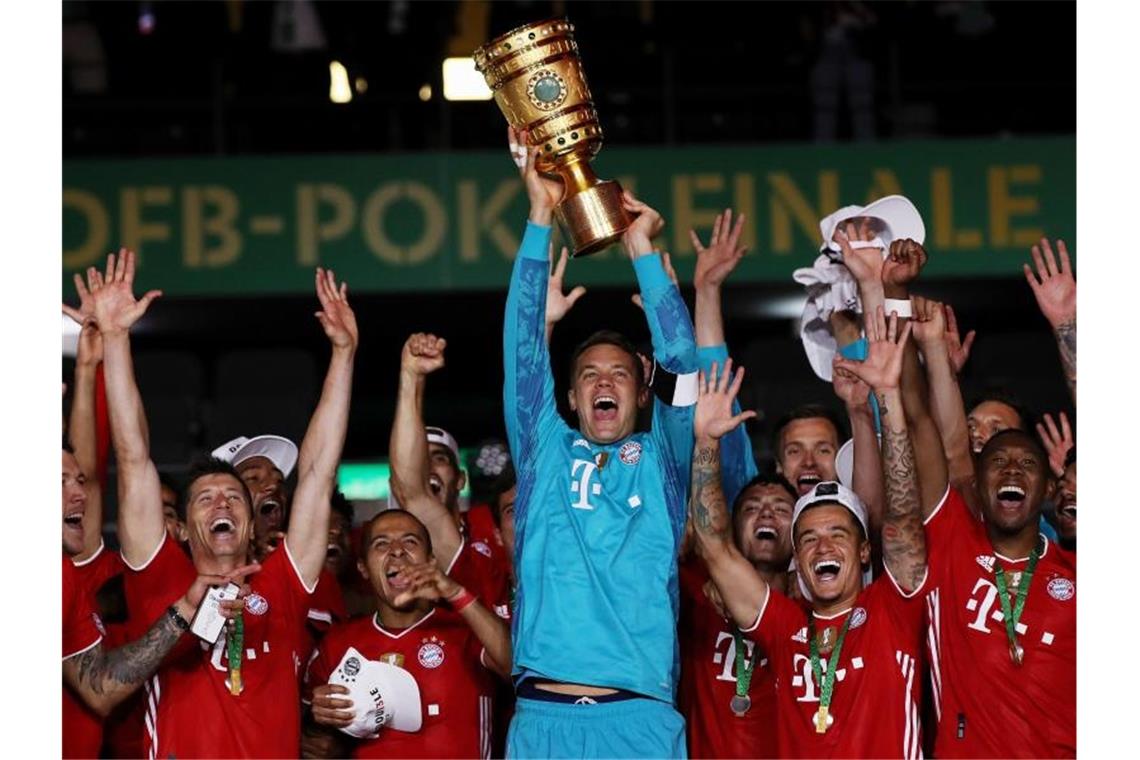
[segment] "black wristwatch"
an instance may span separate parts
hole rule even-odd
[[[166,614],[167,614],[178,628],[185,632],[189,631],[191,626],[178,611],[176,605],[171,605],[168,609]]]

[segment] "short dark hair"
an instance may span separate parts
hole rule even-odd
[[[786,490],[794,502],[798,500],[799,496],[794,486],[782,475],[773,471],[768,471],[757,475],[745,484],[736,496],[732,506],[734,515],[743,503],[746,492],[755,487],[769,485],[779,486]]]
[[[1010,390],[999,386],[992,386],[975,395],[966,409],[967,415],[975,408],[982,403],[989,401],[1001,403],[1013,409],[1017,415],[1020,423],[1019,427],[1023,430],[1030,430],[1036,419],[1036,415],[1032,408],[1025,404],[1023,400]]]
[[[496,479],[495,483],[490,495],[489,506],[492,513],[495,524],[499,525],[501,521],[501,515],[499,502],[499,498],[516,485],[516,474],[512,463],[508,463],[504,468],[503,472]]]
[[[345,519],[351,528],[354,521],[354,506],[338,488],[333,491],[330,500],[331,510]]]
[[[570,361],[570,381],[572,386],[575,380],[577,362],[583,353],[594,346],[603,345],[612,345],[622,350],[631,356],[639,388],[646,383],[643,366],[636,346],[625,336],[615,331],[609,330],[599,330],[591,335],[574,349]]]
[[[1066,456],[1064,463],[1064,467],[1067,468],[1068,466],[1076,463],[1076,446],[1074,445],[1069,451]]]
[[[382,510],[363,524],[360,535],[360,544],[358,548],[358,556],[363,559],[367,556],[368,547],[371,541],[373,527],[380,521],[394,514],[400,514],[405,515],[415,521],[423,535],[427,552],[430,557],[434,555],[430,532],[423,523],[415,515],[402,509],[397,508]]]
[[[173,477],[167,473],[163,472],[159,472],[159,476],[160,486],[170,489],[175,495],[175,511],[179,519],[185,521],[186,511],[185,505],[183,501],[183,494],[181,489]]]
[[[63,451],[69,453],[73,455],[75,454],[74,448],[65,437],[62,441],[62,447]]]
[[[837,443],[841,443],[847,437],[845,427],[841,417],[831,408],[822,404],[814,403],[809,403],[797,406],[786,412],[777,420],[774,432],[773,447],[777,460],[779,460],[782,446],[782,434],[787,425],[797,420],[819,418],[825,419],[831,423],[836,432]]]
[[[986,442],[978,456],[979,461],[983,461],[991,449],[1002,443],[1004,439],[1016,436],[1026,442],[1038,455],[1047,467],[1048,455],[1043,445],[1034,434],[1022,429],[1010,428],[997,432]]]
[[[238,481],[252,512],[253,504],[252,496],[248,488],[238,472],[231,463],[211,456],[206,456],[198,459],[192,463],[188,473],[182,512],[183,516],[188,513],[188,502],[195,482],[202,477],[218,474],[230,475]]]

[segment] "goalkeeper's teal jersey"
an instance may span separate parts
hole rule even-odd
[[[557,410],[544,328],[550,228],[528,223],[513,270],[504,326],[504,405],[506,426],[517,473],[515,567],[518,581],[512,625],[515,675],[624,689],[672,703],[679,671],[676,625],[679,601],[677,556],[684,527],[693,442],[692,407],[672,407],[654,398],[652,430],[639,432],[613,444],[594,444],[564,422]],[[697,359],[691,320],[677,288],[668,278],[657,253],[638,258],[634,263],[657,361],[675,374],[696,371]]]

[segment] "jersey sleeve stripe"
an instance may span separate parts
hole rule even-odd
[[[101,537],[98,549],[87,558],[83,560],[79,561],[73,559],[72,564],[77,568],[85,567],[93,562],[101,555],[105,548],[105,544]]]
[[[885,573],[889,578],[894,587],[900,596],[905,599],[912,599],[923,591],[925,587],[930,574],[930,569],[928,564],[924,569],[924,574],[922,579],[915,589],[908,593],[901,588],[891,572],[889,567],[884,561],[884,567]]]
[[[948,483],[944,494],[935,507],[922,523],[925,525],[929,524],[945,505],[949,498],[951,487],[949,483]]]
[[[92,642],[82,648],[67,654],[62,657],[62,660],[66,660],[84,653],[99,645],[104,638],[99,634]]]
[[[747,628],[742,628],[741,633],[752,633],[758,628],[772,594],[772,591],[769,587],[764,601],[761,605],[755,620],[752,625]]]
[[[319,575],[314,581],[311,586],[306,583],[302,575],[289,548],[288,536],[281,541],[290,565],[297,579],[308,594],[313,594],[319,582]]]
[[[940,663],[940,622],[939,589],[934,589],[926,596],[928,619],[928,632],[927,641],[929,653],[931,682],[936,719],[941,721],[941,708],[942,686]]]

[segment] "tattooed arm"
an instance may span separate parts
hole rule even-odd
[[[882,425],[882,451],[886,497],[886,505],[882,529],[882,548],[884,564],[900,589],[908,594],[919,588],[925,578],[927,560],[914,450],[909,436],[900,387],[906,344],[913,325],[909,321],[900,332],[897,318],[892,318],[888,326],[880,307],[875,315],[867,316],[868,354],[866,361],[837,360],[835,366],[851,371],[872,387],[878,399]]]
[[[1063,240],[1057,240],[1060,261],[1059,266],[1048,240],[1043,237],[1039,245],[1034,245],[1030,250],[1037,272],[1027,264],[1022,264],[1026,279],[1032,290],[1042,313],[1052,326],[1057,342],[1066,382],[1074,403],[1076,403],[1076,284],[1067,247]]]
[[[718,378],[715,362],[708,376],[701,372],[699,398],[694,415],[694,432],[696,440],[692,460],[692,476],[689,503],[689,516],[693,529],[697,553],[703,559],[728,611],[738,626],[747,628],[753,625],[768,596],[768,585],[733,543],[730,518],[721,482],[720,439],[747,419],[756,415],[752,410],[733,415],[732,405],[743,379],[743,370],[738,370],[734,379],[730,358]]]
[[[152,675],[182,636],[183,630],[165,611],[143,636],[114,650],[106,650],[100,643],[63,661],[63,678],[67,685],[96,713],[104,717]],[[182,621],[191,621],[207,589],[231,582],[241,585],[241,590],[236,600],[221,603],[221,611],[226,618],[234,617],[243,607],[249,587],[241,584],[246,576],[259,570],[261,565],[251,564],[236,569],[225,576],[199,575],[184,596],[173,605]]]

